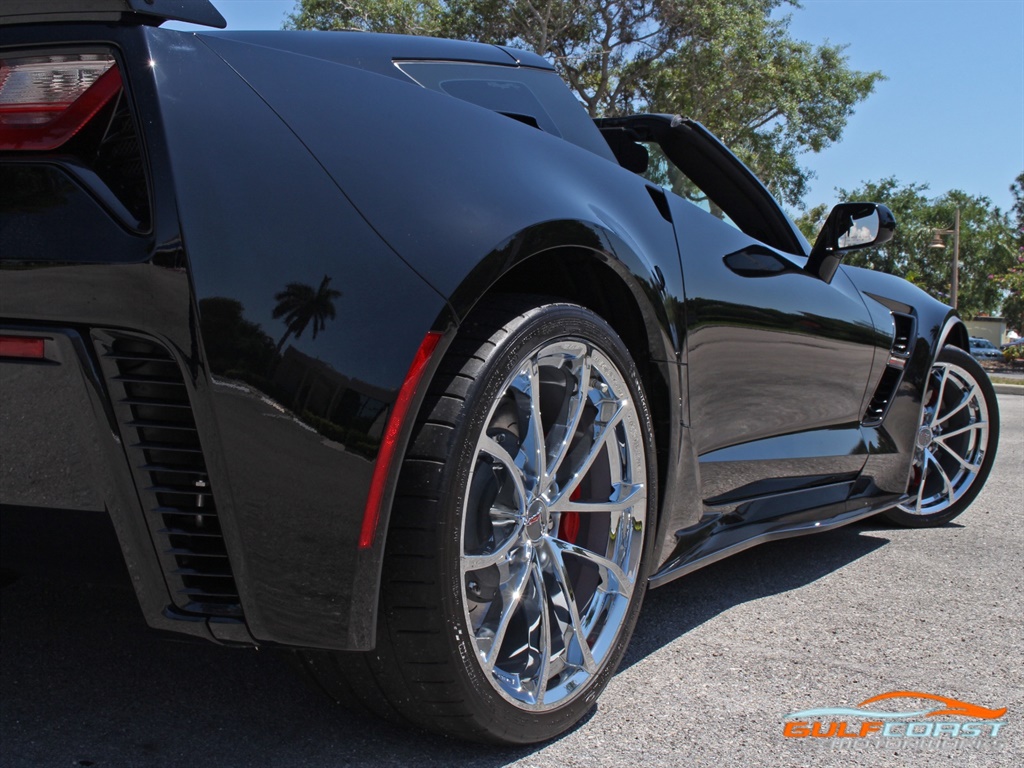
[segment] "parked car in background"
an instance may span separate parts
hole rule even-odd
[[[837,204],[812,247],[750,170],[699,122],[650,113],[591,120],[547,61],[535,54],[475,43],[350,32],[182,32],[158,28],[167,17],[225,26],[207,0],[38,0],[0,4],[0,373],[32,407],[0,409],[0,434],[12,444],[68,445],[93,464],[80,480],[96,492],[95,512],[112,518],[145,617],[151,626],[224,644],[281,648],[331,697],[404,723],[482,742],[531,743],[553,738],[584,718],[621,661],[647,591],[760,542],[828,530],[877,514],[910,527],[940,526],[962,513],[982,489],[995,458],[999,427],[997,398],[955,311],[897,276],[842,265],[846,252],[887,242],[896,226],[889,209],[866,201]],[[45,450],[36,465],[2,474],[0,501],[33,507],[41,527],[68,477]],[[73,404],[77,419],[52,436],[37,426],[55,403]],[[673,674],[686,702],[686,669]],[[933,570],[907,577],[936,583]]]
[[[970,352],[972,356],[979,360],[1002,360],[1003,356],[1001,350],[988,340],[981,337],[970,337],[969,341],[970,345]]]

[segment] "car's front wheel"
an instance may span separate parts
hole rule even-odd
[[[378,713],[464,738],[507,743],[531,743],[554,737],[582,719],[614,673],[634,627],[646,585],[646,563],[652,545],[656,483],[652,423],[637,370],[622,341],[601,317],[577,305],[499,297],[467,320],[442,363],[424,404],[402,470],[387,539],[376,650],[365,655],[305,653],[306,668],[337,698],[356,698]]]
[[[926,527],[944,524],[962,513],[980,492],[992,468],[999,436],[999,417],[996,393],[983,368],[971,355],[956,347],[944,347],[932,368],[924,394],[921,422],[915,437],[915,449],[910,486],[913,498],[885,514],[891,521],[909,527]]]

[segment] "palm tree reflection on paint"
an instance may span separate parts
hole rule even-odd
[[[329,287],[331,278],[325,274],[318,289],[304,283],[293,282],[286,285],[285,289],[274,296],[277,303],[272,313],[273,319],[283,319],[287,327],[277,345],[277,352],[280,353],[289,337],[299,338],[312,321],[312,338],[316,338],[319,332],[325,328],[326,321],[335,318],[336,314],[334,300],[341,297],[342,292]]]

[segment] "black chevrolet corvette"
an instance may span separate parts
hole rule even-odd
[[[759,542],[831,529],[878,513],[909,527],[944,524],[969,506],[990,473],[999,431],[995,396],[954,311],[897,277],[842,266],[844,252],[885,242],[896,226],[887,208],[865,202],[837,205],[812,248],[750,171],[698,122],[657,114],[591,120],[545,60],[533,54],[481,44],[358,33],[180,32],[158,28],[168,17],[223,27],[208,0],[10,0],[0,7],[0,365],[4,399],[28,391],[73,413],[58,435],[40,434],[34,414],[5,407],[1,426],[8,445],[54,445],[41,454],[6,450],[2,501],[18,507],[47,505],[107,510],[149,625],[226,644],[280,647],[329,695],[391,718],[466,738],[517,743],[545,740],[573,726],[590,708],[621,660],[646,590]],[[83,462],[52,471],[58,445]]]

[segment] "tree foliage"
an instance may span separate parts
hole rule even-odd
[[[1007,322],[1007,326],[1020,334],[1024,334],[1024,172],[1021,172],[1010,186],[1010,190],[1014,197],[1013,214],[1015,218],[1015,228],[1014,235],[1015,259],[1005,273],[992,275],[993,279],[1006,293],[1002,308],[1002,315]]]
[[[588,0],[300,0],[285,26],[297,29],[348,29],[430,35],[509,45],[537,52],[551,60],[593,117],[648,111],[681,114],[703,122],[750,165],[774,193],[791,205],[799,206],[812,173],[800,165],[800,154],[820,151],[838,140],[856,104],[868,97],[882,73],[852,71],[840,45],[814,45],[791,38],[788,16],[773,13],[786,6],[799,7],[794,0]]]
[[[870,201],[886,204],[896,217],[897,227],[893,238],[883,246],[852,252],[844,259],[845,263],[891,273],[909,280],[940,300],[950,301],[954,237],[946,235],[943,248],[930,248],[937,229],[953,229],[956,208],[961,214],[959,260],[958,311],[968,319],[982,313],[997,314],[1006,293],[993,276],[1004,274],[1016,262],[1013,229],[1009,218],[985,196],[972,196],[960,190],[951,190],[937,197],[928,197],[928,185],[904,184],[891,177],[877,182],[867,182],[855,190],[837,190],[840,201]],[[812,242],[827,212],[826,206],[817,206],[806,213],[796,222]]]

